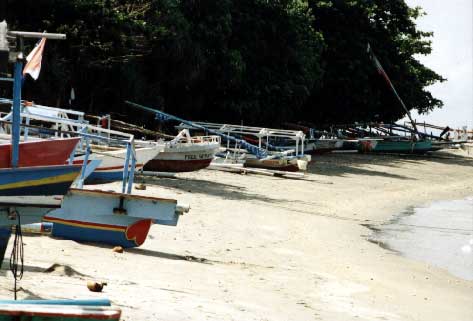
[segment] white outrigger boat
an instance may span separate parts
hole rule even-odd
[[[192,137],[187,129],[183,129],[173,140],[167,142],[159,141],[157,144],[163,148],[158,155],[151,160],[144,166],[144,170],[148,171],[163,172],[185,172],[196,171],[208,167],[220,148],[220,137],[215,135],[213,136],[196,136]]]
[[[126,103],[131,106],[155,114],[157,119],[177,121],[188,127],[184,129],[197,129],[215,135],[219,136],[227,141],[227,148],[230,147],[230,142],[234,143],[238,150],[244,149],[247,153],[254,155],[254,162],[252,156],[249,165],[259,165],[265,168],[269,166],[273,169],[294,170],[303,170],[307,169],[307,165],[310,161],[310,155],[304,155],[303,150],[304,140],[305,136],[302,132],[295,138],[297,147],[296,150],[284,151],[280,149],[274,152],[268,150],[269,144],[266,143],[266,149],[262,145],[262,138],[269,135],[276,136],[281,134],[276,132],[272,133],[265,132],[260,134],[259,139],[259,146],[249,143],[244,139],[233,136],[242,126],[228,125],[223,129],[217,124],[213,127],[207,125],[212,123],[199,123],[188,121],[161,111],[128,101]],[[228,126],[234,126],[230,134]],[[256,131],[249,127],[245,129],[255,132]],[[256,129],[258,133],[262,129]],[[299,146],[302,148],[299,153]],[[292,153],[296,155],[288,155]],[[284,161],[277,161],[281,159]],[[244,162],[246,166],[247,161]]]
[[[258,157],[241,148],[238,143],[231,147],[230,139],[226,139],[226,148],[224,157],[224,161],[216,161],[219,163],[225,163],[230,158],[228,152],[235,154],[234,158],[236,163],[242,162],[245,167],[250,167],[274,170],[294,172],[307,169],[307,165],[311,159],[310,155],[304,155],[307,148],[315,148],[315,146],[307,146],[305,139],[305,135],[302,131],[275,129],[250,126],[223,124],[204,122],[193,122],[195,124],[227,136],[237,136],[241,137],[246,141],[257,144],[258,148],[265,150],[269,155],[263,158]],[[294,142],[294,145],[286,146],[275,146],[270,143],[270,139],[279,139],[285,142]],[[191,128],[193,127],[182,123],[177,128]]]

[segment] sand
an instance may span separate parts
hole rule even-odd
[[[473,282],[460,279],[426,263],[408,259],[368,241],[370,231],[364,224],[381,224],[408,207],[425,204],[433,200],[459,199],[473,195],[473,159],[451,154],[438,153],[433,156],[375,156],[355,154],[332,154],[315,157],[304,180],[294,180],[254,175],[242,175],[208,170],[178,175],[179,179],[147,179],[146,190],[133,190],[138,194],[170,197],[191,205],[191,211],[182,217],[177,227],[153,226],[148,239],[141,248],[126,250],[121,254],[112,252],[111,246],[97,246],[43,237],[25,236],[25,275],[21,283],[20,298],[109,298],[123,310],[123,320],[259,320],[446,320],[465,321],[473,319]],[[13,282],[5,264],[0,272],[0,298],[11,298]],[[90,293],[86,287],[87,279],[108,282],[102,293]],[[101,186],[106,189],[118,189],[118,183]]]

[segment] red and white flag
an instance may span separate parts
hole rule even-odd
[[[43,52],[46,41],[46,38],[42,38],[41,40],[29,54],[26,59],[27,61],[23,71],[23,75],[24,77],[27,73],[28,74],[35,80],[37,80],[40,74],[42,57]]]

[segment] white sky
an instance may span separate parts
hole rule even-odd
[[[434,97],[441,99],[444,103],[444,108],[435,110],[427,115],[419,115],[413,112],[413,117],[418,121],[424,121],[442,126],[446,125],[457,127],[468,125],[469,129],[473,127],[473,6],[473,0],[405,0],[410,7],[419,6],[423,8],[427,15],[417,20],[418,28],[423,31],[433,31],[432,45],[433,51],[431,55],[417,57],[421,62],[449,80],[441,84],[436,84],[428,88]]]

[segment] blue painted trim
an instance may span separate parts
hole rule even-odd
[[[67,174],[72,173],[79,173],[81,167],[77,165],[61,165],[57,166],[46,166],[28,167],[24,167],[13,169],[12,168],[0,169],[0,186],[23,181],[36,180],[48,178]]]
[[[37,186],[32,186],[0,190],[0,196],[36,196],[59,195],[65,195],[68,191],[73,181],[71,181],[60,183],[39,185]]]
[[[23,63],[19,60],[15,62],[14,71],[13,101],[12,130],[12,144],[11,159],[12,167],[14,168],[18,167],[19,157],[20,128],[21,116],[21,103],[22,71]]]
[[[130,194],[132,193],[132,188],[134,180],[134,170],[131,170],[129,173],[129,177],[127,193]],[[132,149],[131,154],[131,168],[134,169],[136,165],[136,158],[134,153]]]
[[[60,166],[32,167],[10,169],[0,169],[0,186],[4,186],[4,189],[0,189],[0,196],[31,195],[65,195],[70,187],[72,183],[79,173],[80,169],[79,166],[64,165]],[[53,181],[47,182],[47,180],[56,178],[63,175],[67,175],[69,174],[78,174],[76,175],[71,175],[70,179],[67,177],[63,177],[61,181]],[[11,184],[20,183],[24,181],[26,186],[7,186]],[[38,183],[34,185],[26,185],[31,181]]]
[[[122,189],[122,193],[125,193],[127,181],[128,180],[129,162],[131,150],[131,144],[128,143],[127,146],[127,150],[126,157],[125,161],[123,174]]]

